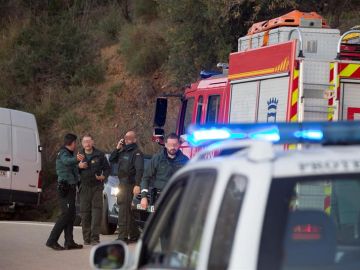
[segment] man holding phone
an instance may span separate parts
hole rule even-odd
[[[94,147],[94,142],[93,137],[89,134],[83,136],[81,141],[83,149],[79,152],[85,157],[79,164],[80,186],[80,212],[82,220],[82,228],[84,244],[87,245],[95,245],[101,242],[99,237],[101,226],[101,222],[103,202],[103,194],[104,182],[110,174],[110,167],[104,153]]]
[[[140,193],[140,183],[144,169],[144,159],[143,154],[136,144],[136,135],[134,131],[128,131],[123,139],[119,141],[115,150],[111,154],[109,159],[111,163],[116,161],[119,165],[118,170],[118,177],[120,182],[119,187],[120,191],[118,195],[119,215],[118,219],[119,233],[118,239],[122,240],[128,243],[137,241],[140,233],[135,223],[134,214],[131,209],[132,197]]]

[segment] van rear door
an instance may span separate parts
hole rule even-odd
[[[12,121],[12,139],[13,143],[12,146],[13,156],[12,173],[13,171],[12,180],[13,200],[16,201],[21,199],[22,202],[32,203],[36,203],[36,199],[37,197],[35,193],[38,193],[38,180],[41,167],[41,158],[39,150],[39,137],[35,118],[32,114],[16,111],[11,111]]]
[[[11,180],[12,175],[11,174],[12,161],[11,144],[11,125],[10,110],[2,108],[0,108],[0,167],[0,202],[9,202],[10,198]]]

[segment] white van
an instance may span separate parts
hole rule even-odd
[[[0,205],[13,205],[17,204],[24,205],[29,205],[38,204],[41,191],[41,149],[36,120],[33,114],[4,108],[0,108]]]

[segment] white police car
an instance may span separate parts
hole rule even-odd
[[[242,139],[255,138],[263,140],[232,140],[214,144],[198,153],[189,164],[175,174],[163,193],[158,203],[156,211],[151,217],[141,238],[138,242],[134,254],[130,254],[127,246],[121,242],[101,245],[93,249],[91,259],[92,266],[99,269],[109,267],[101,263],[109,250],[114,251],[112,269],[200,269],[279,270],[342,269],[351,270],[360,269],[360,146],[342,144],[360,144],[360,122],[346,123],[334,123],[269,124],[263,125],[236,125],[196,130],[188,136],[189,141],[196,144],[205,139],[210,140],[221,138],[238,138]],[[303,144],[301,150],[283,151],[269,141],[288,144],[301,143],[318,143],[319,147],[305,149]],[[210,153],[215,153],[219,157],[209,160],[203,160]]]

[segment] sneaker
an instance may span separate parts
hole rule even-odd
[[[83,245],[78,244],[74,242],[72,243],[63,245],[65,246],[63,247],[67,250],[74,249],[82,249],[83,247]]]
[[[57,242],[53,244],[50,244],[46,243],[46,246],[54,250],[60,251],[58,250],[64,250],[64,247],[63,247],[59,244]]]

